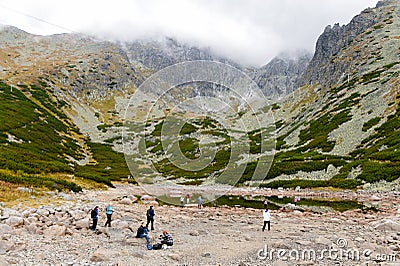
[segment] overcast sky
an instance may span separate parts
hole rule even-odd
[[[346,24],[356,15],[366,8],[375,6],[377,0],[139,0],[112,0],[108,1],[92,0],[0,0],[0,24],[12,25],[31,33],[43,35],[74,31],[100,36],[107,39],[127,41],[142,38],[160,38],[160,36],[167,36],[175,38],[182,42],[203,47],[208,47],[216,53],[244,64],[259,66],[265,64],[274,56],[283,51],[293,51],[299,49],[314,51],[315,43],[318,37],[323,31],[326,25],[337,23]]]

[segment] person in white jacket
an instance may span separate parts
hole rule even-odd
[[[268,231],[270,231],[270,212],[267,207],[263,212],[263,216],[264,222],[263,226],[262,231],[265,231],[265,228],[268,223]]]

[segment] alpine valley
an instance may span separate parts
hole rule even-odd
[[[33,35],[11,26],[2,26],[0,32],[0,185],[0,201],[5,201],[6,192],[22,186],[46,190],[80,191],[84,188],[114,186],[113,182],[150,183],[168,182],[185,185],[195,185],[220,183],[241,186],[322,188],[381,190],[400,190],[400,6],[398,1],[385,0],[355,16],[348,25],[327,26],[316,42],[314,55],[302,51],[295,54],[281,54],[260,68],[244,66],[212,53],[209,49],[190,46],[170,38],[129,42],[110,42],[75,33],[46,36]],[[175,135],[161,129],[170,122],[165,119],[173,107],[166,105],[160,112],[166,116],[151,117],[140,123],[126,124],[126,108],[134,103],[137,111],[152,103],[150,99],[137,99],[137,92],[143,82],[159,71],[174,64],[195,60],[207,60],[230,65],[243,72],[257,84],[262,93],[263,107],[259,110],[274,117],[267,126],[253,128],[245,132],[235,129],[234,134],[210,112],[195,116],[187,112],[176,112],[173,122],[181,126]],[[235,99],[232,90],[223,86],[193,83],[180,85],[170,92],[173,99],[201,97]],[[195,160],[212,149],[214,153],[208,166],[192,171],[176,166],[162,143],[166,139],[172,139],[170,146],[178,145],[185,158]],[[140,140],[139,151],[128,156],[132,163],[126,164],[123,131],[136,129],[135,138]],[[247,109],[240,109],[241,102],[237,102],[232,124],[243,118],[251,117]],[[237,167],[244,169],[235,181],[218,176]],[[256,174],[256,165],[265,162],[265,171]],[[234,148],[246,143],[247,151]],[[263,140],[267,142],[266,148],[260,145]],[[229,165],[230,160],[235,162],[235,167]]]

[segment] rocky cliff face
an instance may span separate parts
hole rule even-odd
[[[281,174],[271,184],[284,186],[296,183],[298,178],[313,180],[315,186],[326,184],[330,186],[337,182],[343,187],[355,187],[362,184],[367,188],[389,189],[394,188],[399,176],[395,172],[400,170],[398,162],[400,147],[398,140],[400,124],[399,116],[400,53],[399,47],[400,39],[400,6],[398,1],[380,1],[375,8],[365,10],[351,21],[349,25],[341,26],[327,27],[318,40],[314,56],[306,70],[297,83],[300,88],[273,107],[279,136],[277,144],[280,154],[275,164],[282,168]],[[311,161],[313,171],[291,174],[283,169],[305,163],[301,159],[292,164],[287,163],[299,154],[302,159]],[[323,156],[324,160],[317,163],[316,155]],[[334,160],[341,159],[347,162],[342,164]],[[322,166],[329,161],[330,167]],[[325,169],[319,174],[316,169]]]
[[[254,70],[250,75],[261,89],[263,91],[264,95],[270,98],[277,98],[285,96],[295,90],[298,79],[310,62],[312,56],[313,55],[306,51],[300,51],[293,54],[282,54],[274,58],[266,65]]]
[[[328,25],[320,36],[317,41],[314,55],[310,63],[307,68],[296,83],[296,88],[306,84],[322,83],[327,86],[331,85],[338,84],[342,75],[347,74],[352,67],[352,60],[363,58],[368,58],[368,55],[364,49],[359,49],[355,50],[346,61],[332,62],[332,57],[337,56],[339,52],[347,47],[353,47],[359,38],[368,37],[368,31],[374,26],[378,29],[388,23],[393,17],[393,7],[397,5],[399,1],[393,0],[379,1],[376,8],[369,8],[363,11],[358,15],[353,18],[349,24],[341,26],[338,23],[333,26]]]

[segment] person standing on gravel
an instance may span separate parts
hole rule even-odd
[[[96,206],[91,212],[91,217],[93,221],[92,228],[91,230],[94,231],[96,230],[98,219],[98,206]]]
[[[264,223],[262,229],[263,233],[265,230],[265,228],[268,223],[268,231],[270,231],[270,212],[268,208],[266,208],[263,212],[263,217]]]
[[[111,219],[113,212],[113,210],[111,204],[110,202],[106,208],[106,209],[105,213],[106,211],[107,220],[104,226],[106,227],[108,224],[108,227],[111,227]]]
[[[154,220],[155,212],[153,208],[153,206],[149,206],[151,207],[147,210],[146,215],[147,217],[147,221],[146,228],[148,228],[148,226],[151,222],[151,230],[154,230]]]
[[[190,197],[189,192],[186,196],[187,204],[191,203],[190,202]]]
[[[202,199],[200,195],[198,198],[198,208],[201,208],[202,206]]]

